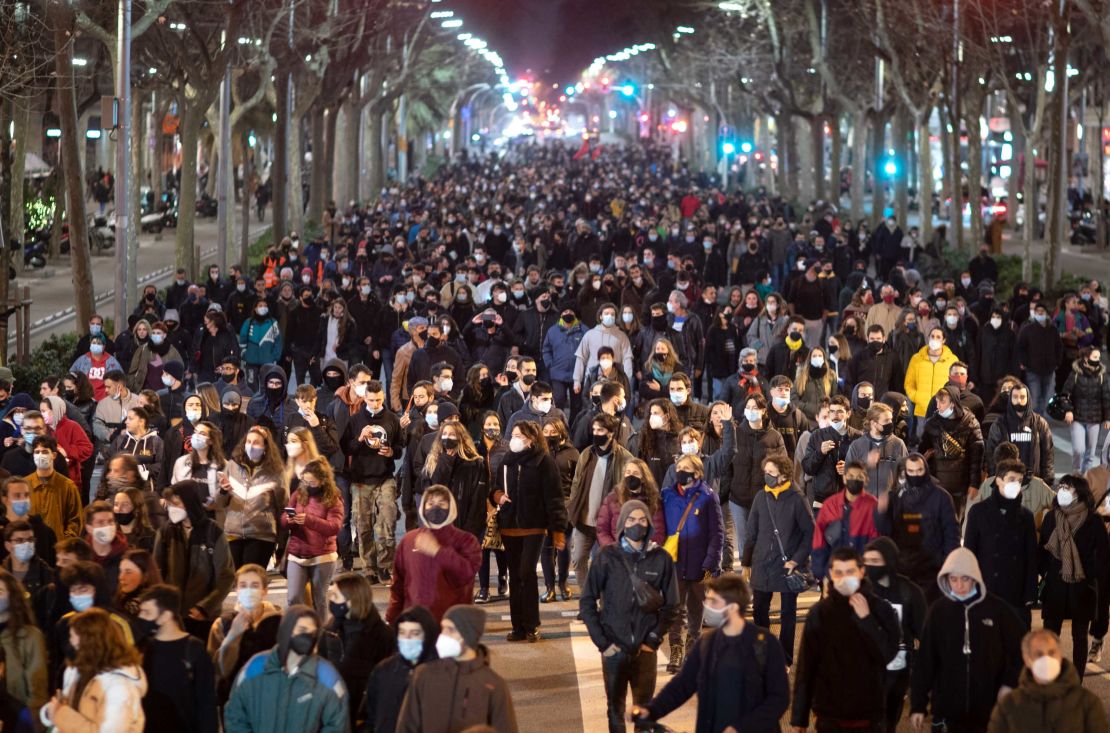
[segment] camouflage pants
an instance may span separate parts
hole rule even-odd
[[[352,527],[357,534],[358,552],[367,571],[373,571],[378,574],[382,571],[392,572],[396,545],[395,529],[399,513],[397,502],[397,482],[392,476],[377,483],[351,483],[352,505]]]

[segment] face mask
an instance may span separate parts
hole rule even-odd
[[[864,480],[860,479],[848,479],[846,482],[846,488],[849,494],[856,496],[862,492],[864,488]]]
[[[631,324],[634,319],[634,314],[626,312],[627,313],[622,313],[622,322],[626,324]]]
[[[241,293],[246,291],[246,285],[244,284],[237,284],[236,289],[237,287],[237,291]]]
[[[638,523],[631,526],[626,526],[623,534],[630,540],[636,542],[642,542],[647,536],[649,527]]]
[[[512,437],[509,444],[510,450],[515,453],[523,452],[526,448],[525,442],[523,438],[516,437]]]
[[[834,581],[834,587],[837,592],[844,596],[851,596],[859,590],[860,584],[860,579],[855,575],[844,577]]]
[[[430,508],[426,508],[424,514],[426,522],[429,526],[439,526],[445,523],[449,514],[449,509],[437,506]]]
[[[947,419],[951,418],[954,413],[954,407],[950,407],[944,410],[938,411],[938,415],[943,418]]]
[[[699,452],[699,447],[697,443],[691,442],[683,442],[681,445],[681,453],[684,455],[697,455]]]
[[[424,643],[422,639],[410,639],[406,638],[397,640],[398,651],[404,659],[411,663],[415,663],[423,653]]]
[[[78,612],[82,612],[92,607],[94,602],[94,596],[90,594],[88,595],[79,595],[71,593],[69,596],[70,603],[73,609]]]
[[[1015,482],[1007,482],[1002,485],[1001,492],[1003,497],[1009,500],[1017,499],[1021,492],[1021,486],[1020,482],[1013,481]]]
[[[102,333],[102,324],[89,324],[89,331],[90,335],[97,335]]]
[[[675,406],[680,406],[686,403],[687,397],[686,393],[680,392],[670,391],[670,400]]]
[[[838,432],[843,432],[845,425],[845,421],[833,421],[829,423],[829,426],[836,430]]]
[[[887,566],[865,566],[865,576],[873,583],[878,584],[886,578],[889,572]]]
[[[25,563],[30,561],[30,559],[34,557],[35,551],[35,547],[34,542],[23,542],[14,545],[13,550],[14,556],[21,562]]]
[[[199,411],[186,411],[186,418],[189,422],[194,423],[200,421],[202,417],[202,413]]]
[[[95,356],[99,356],[103,354],[105,350],[104,344],[90,344],[90,353]]]
[[[202,434],[194,433],[190,441],[193,448],[198,450],[202,450],[208,447],[208,437]]]
[[[167,514],[171,523],[175,524],[179,524],[187,518],[187,511],[183,508],[171,505],[167,507]]]
[[[780,485],[782,481],[782,477],[770,475],[765,473],[764,476],[765,485],[774,488]]]
[[[959,317],[950,315],[945,317],[945,323],[949,329],[954,329],[958,325]]]
[[[607,327],[611,327],[615,325],[615,316],[607,313],[602,316],[601,321],[603,326]]]
[[[538,413],[546,415],[551,410],[552,406],[552,402],[549,400],[540,400],[533,403],[534,408]]]
[[[164,373],[161,378],[162,383],[167,387],[172,387],[175,381],[175,380],[171,375]]]
[[[286,454],[291,458],[297,458],[303,451],[303,445],[300,443],[289,442],[285,444]]]
[[[819,369],[824,366],[824,357],[816,356],[810,359],[810,364],[812,368]]]
[[[256,463],[262,459],[264,452],[264,447],[251,445],[245,447],[245,452],[248,458],[251,462]]]
[[[254,588],[240,588],[237,592],[237,602],[246,611],[253,611],[259,604],[262,598],[262,590]]]
[[[937,339],[929,339],[929,351],[934,352],[938,352],[942,350],[943,342]]]
[[[16,500],[12,502],[12,509],[14,514],[19,517],[26,516],[29,512],[31,507],[31,503],[29,499],[25,500]]]
[[[953,598],[958,601],[965,601],[972,598],[976,594],[976,590],[974,586],[969,592],[962,594],[957,593],[953,590],[949,589],[949,595]]]
[[[772,403],[776,408],[780,409],[784,409],[790,404],[790,400],[788,397],[772,396]]]
[[[1061,660],[1048,656],[1042,656],[1035,660],[1031,668],[1031,671],[1037,681],[1047,683],[1055,681],[1060,675],[1062,664]]]
[[[155,345],[160,345],[164,342],[165,338],[164,334],[151,334],[151,342]]]
[[[917,488],[923,487],[927,484],[929,479],[928,474],[918,475],[908,475],[907,473],[906,478],[907,483],[910,487]]]
[[[728,607],[727,604],[724,608],[718,609],[707,606],[703,606],[703,623],[712,628],[718,628],[724,625],[728,618]]]
[[[682,470],[676,472],[676,481],[679,486],[687,486],[694,481],[694,474],[689,471]]]
[[[309,633],[294,634],[290,639],[290,649],[301,656],[305,656],[311,653],[315,645],[315,634]]]
[[[113,526],[109,526],[105,527],[94,527],[91,533],[94,540],[101,544],[110,544],[114,539],[116,535],[116,528]]]
[[[37,454],[32,457],[37,469],[42,470],[50,469],[53,465],[53,460],[49,454]]]
[[[442,659],[452,659],[462,655],[462,647],[461,642],[454,638],[441,633],[437,638],[436,649],[438,656]]]
[[[750,423],[758,423],[762,418],[762,411],[757,409],[744,409],[744,418]]]
[[[364,382],[363,384],[359,384],[354,387],[354,393],[357,397],[362,398],[366,396],[367,390],[367,386]]]
[[[459,444],[459,439],[454,437],[445,436],[441,440],[444,448],[448,450],[454,450],[458,448]]]
[[[1036,322],[1041,325],[1045,323],[1047,318],[1045,314],[1035,314],[1033,317]]]
[[[664,416],[656,414],[651,414],[648,421],[650,427],[655,430],[659,430],[663,428],[664,424]]]
[[[1057,493],[1057,501],[1060,507],[1068,507],[1074,502],[1075,498],[1074,493],[1069,489],[1061,488]]]

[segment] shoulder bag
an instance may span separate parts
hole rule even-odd
[[[799,594],[816,585],[817,581],[811,572],[806,568],[797,566],[788,571],[784,570],[785,583],[789,592]],[[789,560],[785,552],[780,533],[774,518],[772,505],[768,499],[768,515],[773,527],[773,532],[784,566]]]
[[[664,543],[663,548],[670,556],[673,561],[678,562],[679,536],[686,522],[694,503],[694,497],[691,497],[677,527],[675,532],[667,536]]]
[[[642,612],[650,614],[657,612],[664,604],[662,592],[636,574],[625,556],[625,551],[619,546],[615,548],[628,573],[635,601]]]

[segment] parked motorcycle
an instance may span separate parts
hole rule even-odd
[[[196,206],[196,212],[198,216],[207,217],[214,217],[217,215],[218,205],[217,199],[204,193],[197,199]]]

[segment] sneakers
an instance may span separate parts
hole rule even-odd
[[[392,578],[391,574],[388,570],[382,569],[378,571],[378,581],[386,587],[391,587],[392,583]]]
[[[1103,644],[1103,639],[1094,639],[1091,644],[1088,656],[1088,662],[1097,663],[1101,661],[1101,655]]]
[[[568,601],[573,598],[573,594],[568,588],[567,584],[565,582],[559,586],[559,590],[560,600],[564,601]]]
[[[490,595],[488,589],[482,589],[476,595],[473,600],[474,604],[488,604],[490,601]]]
[[[552,589],[548,588],[544,594],[540,597],[539,602],[545,604],[553,602],[556,600],[556,592]]]
[[[666,667],[667,673],[676,675],[681,668],[683,660],[683,645],[680,643],[672,643],[670,646],[670,654],[668,663]]]

